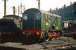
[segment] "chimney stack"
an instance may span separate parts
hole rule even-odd
[[[15,6],[13,6],[13,15],[15,15]]]

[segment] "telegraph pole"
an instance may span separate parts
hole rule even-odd
[[[38,0],[38,5],[40,11],[40,0]]]
[[[23,6],[22,4],[22,2],[18,7],[18,15],[20,15],[24,12],[25,8],[24,4]]]
[[[4,0],[4,17],[6,14],[6,0]]]

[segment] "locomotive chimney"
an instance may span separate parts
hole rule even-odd
[[[15,6],[13,6],[13,15],[15,15]]]

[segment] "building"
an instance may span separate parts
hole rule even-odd
[[[63,17],[61,18],[66,21],[69,20],[73,20],[71,21],[76,20],[76,2],[74,3],[69,6],[63,5],[65,6],[59,9],[54,10],[53,13],[57,14]]]
[[[53,11],[53,13],[57,14],[61,16],[62,16],[63,26],[67,28],[68,28],[71,22],[72,26],[73,24],[76,25],[76,3],[75,1],[72,5],[72,3],[68,6],[64,5],[63,7],[58,9],[56,8],[57,9]],[[75,26],[74,25],[74,27],[75,27]]]

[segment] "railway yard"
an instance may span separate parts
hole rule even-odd
[[[62,21],[61,23],[62,19],[61,21],[61,16],[54,14],[53,14],[46,12],[42,12],[38,9],[34,8],[31,8],[25,11],[24,12],[22,18],[18,19],[20,18],[16,19],[18,18],[13,19],[15,18],[12,19],[8,18],[9,19],[5,18],[1,19],[0,22],[0,50],[76,50],[76,24],[70,23],[66,23],[69,25],[65,28],[66,27],[62,26]],[[9,17],[16,17],[18,16],[11,15],[6,16]],[[25,43],[29,43],[30,44],[25,44]],[[30,43],[31,41],[31,45]],[[68,37],[65,37],[66,36]]]
[[[72,3],[72,1],[70,1],[70,5],[67,6],[66,4],[63,4],[62,8],[56,8],[60,6],[56,6],[55,9],[56,10],[52,10],[50,6],[50,9],[48,11],[42,10],[41,5],[41,4],[43,5],[41,1],[39,0],[37,1],[38,5],[37,4],[38,8],[35,8],[35,6],[33,7],[26,8],[27,6],[25,7],[24,3],[21,2],[28,2],[26,1],[22,1],[19,3],[21,4],[16,6],[15,2],[13,5],[9,5],[14,7],[11,8],[13,8],[12,11],[5,11],[8,9],[6,9],[8,4],[6,5],[7,0],[4,0],[4,17],[1,13],[2,17],[0,20],[0,50],[76,50],[76,2]],[[9,14],[6,12],[11,12],[9,13],[13,12],[13,14]],[[46,6],[47,5],[43,6],[46,7]],[[49,2],[48,5],[50,2],[49,0]],[[31,3],[30,1],[29,3]],[[31,5],[33,5],[32,3]],[[59,5],[61,5],[60,3]],[[48,6],[47,8],[49,8]],[[17,11],[19,12],[16,12]]]

